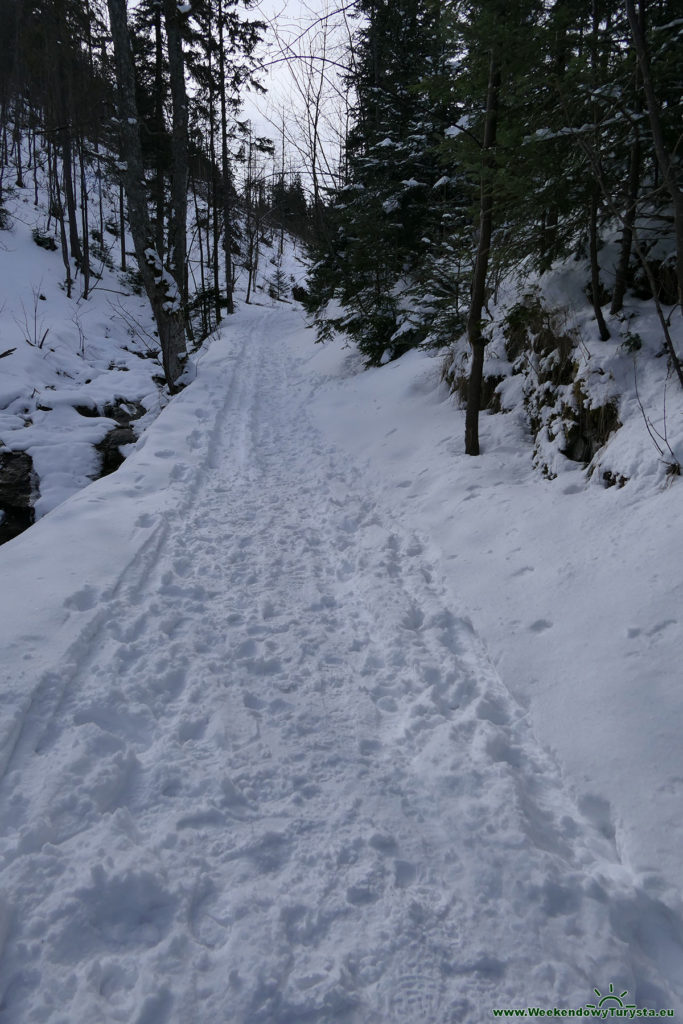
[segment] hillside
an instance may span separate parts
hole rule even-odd
[[[0,340],[0,515],[0,539],[7,540],[33,519],[46,514],[113,464],[97,446],[134,416],[136,431],[112,436],[112,447],[132,442],[159,411],[165,400],[154,378],[160,376],[159,350],[148,303],[132,289],[130,276],[120,270],[118,227],[111,195],[104,194],[105,234],[99,241],[92,239],[94,279],[88,300],[82,299],[82,280],[77,274],[71,298],[66,296],[63,265],[52,230],[48,233],[49,200],[40,169],[37,205],[32,188],[16,189],[5,199],[6,227],[0,234],[0,262],[2,281]]]

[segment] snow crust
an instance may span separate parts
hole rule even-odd
[[[45,211],[30,204],[26,194],[18,193],[7,200],[12,228],[0,234],[0,352],[10,352],[0,359],[0,450],[28,452],[41,485],[35,509],[37,519],[58,506],[98,474],[100,461],[92,445],[100,443],[117,422],[96,413],[118,399],[139,401],[149,415],[135,424],[138,430],[158,414],[162,399],[152,377],[162,371],[148,301],[132,292],[131,286],[91,251],[92,275],[90,298],[82,300],[83,278],[76,274],[70,300],[63,289],[64,268],[59,254],[39,248],[31,238],[34,227],[44,232]],[[119,240],[106,232],[99,251],[119,249]],[[107,218],[115,219],[113,201],[105,195]],[[91,202],[95,203],[95,183],[91,182]],[[45,335],[41,348],[35,343]]]
[[[641,418],[634,408],[621,409],[624,425],[598,455],[593,477],[567,458],[555,463],[558,479],[544,480],[531,470],[530,443],[518,412],[481,418],[482,458],[464,456],[464,416],[439,380],[441,358],[413,351],[383,369],[360,372],[355,357],[330,347],[315,357],[324,381],[311,409],[339,445],[368,463],[387,504],[401,509],[401,519],[428,535],[434,555],[465,604],[506,685],[529,712],[537,737],[557,755],[575,797],[593,810],[598,826],[614,837],[621,858],[641,880],[652,876],[677,907],[683,885],[680,851],[683,840],[680,727],[681,561],[676,555],[680,502],[679,483],[667,478]],[[642,364],[642,397],[654,418],[660,412],[667,367],[650,357],[652,378]],[[605,488],[600,479],[605,466],[635,475],[623,488]],[[669,431],[681,450],[680,404],[670,390]],[[612,361],[616,345],[602,345],[607,365]],[[644,335],[649,324],[637,323]]]
[[[680,563],[669,555],[680,521],[678,491],[588,489],[578,468],[552,483],[537,480],[514,421],[490,418],[486,459],[462,455],[462,418],[438,383],[439,361],[419,352],[367,374],[341,344],[317,349],[295,308],[245,307],[198,360],[196,380],[154,421],[120,470],[72,497],[0,551],[0,629],[3,636],[0,803],[2,873],[0,1006],[7,1021],[193,1022],[362,1024],[479,1023],[497,1006],[583,1006],[613,982],[640,1006],[681,1007],[683,997],[679,707]]]

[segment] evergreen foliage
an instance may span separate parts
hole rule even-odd
[[[618,314],[628,286],[675,301],[677,268],[683,260],[673,227],[681,191],[680,132],[683,28],[671,2],[638,7],[662,130],[660,153],[654,143],[652,111],[644,89],[644,68],[625,8],[613,0],[513,0],[459,0],[453,3],[404,0],[399,4],[362,0],[356,6],[363,18],[350,53],[349,87],[354,98],[346,151],[347,180],[330,197],[325,226],[313,243],[308,302],[322,340],[338,329],[350,336],[371,365],[396,357],[411,346],[452,344],[467,328],[471,346],[487,344],[487,305],[504,275],[548,270],[555,260],[574,254],[587,261],[587,288],[601,337],[609,336],[603,306]],[[622,235],[613,291],[608,293],[599,272],[598,256],[606,231]],[[478,307],[476,275],[483,268],[485,288]]]
[[[50,216],[36,230],[61,250],[68,296],[77,285],[86,299],[96,272],[90,239],[104,236],[102,185],[105,174],[120,187],[120,215],[116,235],[122,274],[140,274],[140,252],[154,252],[155,277],[176,280],[180,315],[189,338],[207,335],[232,307],[237,266],[245,268],[252,296],[264,240],[286,230],[306,238],[313,261],[305,297],[322,339],[339,330],[355,342],[368,365],[379,365],[418,345],[444,346],[466,336],[474,357],[468,407],[479,408],[481,365],[491,332],[489,310],[503,277],[548,270],[557,259],[575,255],[586,262],[586,285],[600,338],[609,337],[608,315],[619,315],[629,288],[657,303],[668,356],[683,385],[683,372],[668,331],[665,304],[681,303],[683,284],[683,201],[680,144],[683,27],[674,1],[550,0],[356,0],[347,77],[350,118],[337,184],[321,211],[318,179],[313,172],[315,201],[309,204],[300,174],[285,173],[284,135],[281,167],[268,174],[261,155],[269,149],[239,116],[243,89],[259,87],[255,49],[265,25],[249,14],[251,0],[194,0],[190,6],[166,0],[140,0],[129,12],[134,75],[131,117],[116,118],[116,64],[104,0],[0,0],[0,226],[7,226],[2,190],[37,187],[36,164],[44,165],[50,188]],[[126,215],[132,228],[130,182],[126,204],[121,140],[139,140],[145,237],[134,269],[128,266]],[[607,234],[620,237],[609,291],[601,276],[598,255]]]
[[[351,77],[354,90],[353,125],[347,141],[346,163],[350,180],[334,195],[309,290],[319,310],[318,323],[321,338],[335,327],[352,336],[370,364],[398,356],[418,340],[403,298],[426,253],[431,225],[439,219],[434,187],[442,176],[435,153],[447,122],[443,106],[430,95],[425,82],[445,74],[440,4],[431,0],[403,0],[398,4],[377,0],[365,0],[357,5],[364,22],[358,33]],[[344,309],[340,315],[334,306],[337,301]]]
[[[112,38],[112,4],[99,0],[45,0],[0,0],[3,31],[0,40],[0,227],[9,226],[2,207],[3,189],[33,187],[37,206],[38,181],[46,171],[50,190],[50,217],[35,230],[61,248],[68,296],[81,280],[84,299],[95,275],[89,239],[105,235],[102,190],[114,183],[121,190],[119,223],[105,226],[118,239],[120,268],[125,281],[146,279],[142,261],[155,268],[147,283],[154,289],[153,279],[164,284],[164,296],[150,297],[162,341],[169,331],[161,321],[172,312],[190,338],[210,332],[226,308],[232,311],[233,260],[248,260],[241,251],[238,224],[240,202],[232,171],[250,127],[238,117],[244,87],[258,88],[254,50],[266,26],[247,13],[251,0],[195,0],[190,6],[170,0],[142,0],[133,6],[117,0],[114,8],[121,16],[120,48],[131,51],[133,83],[129,95]],[[181,362],[165,359],[167,382],[173,390],[182,371]],[[126,223],[133,237],[141,224],[135,245],[137,269],[130,268]],[[128,172],[139,148],[140,172],[133,182]],[[99,225],[91,229],[93,207],[99,210]],[[169,289],[174,280],[179,304]],[[195,227],[187,224],[189,211]],[[113,246],[105,255],[111,261]]]

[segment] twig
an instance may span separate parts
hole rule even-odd
[[[664,391],[664,434],[658,431],[647,415],[640,397],[637,378],[637,363],[634,356],[634,382],[636,399],[649,435],[670,475],[681,475],[681,465],[667,438],[666,405],[666,381]],[[656,438],[661,440],[669,451],[672,461],[668,461],[665,457],[665,451]]]
[[[114,315],[120,317],[124,322],[130,331],[132,336],[137,338],[144,348],[146,352],[154,352],[158,354],[160,346],[159,340],[146,329],[129,311],[125,309],[121,303],[114,304],[108,300],[108,303],[114,311]],[[146,343],[145,336],[150,340],[151,344]]]

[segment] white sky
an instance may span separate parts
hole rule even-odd
[[[249,12],[249,16],[265,20],[271,27],[260,49],[265,63],[275,61],[262,76],[269,95],[261,97],[251,94],[245,99],[245,113],[252,119],[257,133],[269,136],[276,141],[279,154],[283,119],[286,137],[287,163],[305,170],[310,144],[310,113],[314,105],[305,97],[313,85],[315,95],[322,84],[319,132],[324,141],[326,162],[331,167],[337,164],[339,149],[339,133],[343,120],[343,90],[339,78],[339,70],[319,59],[325,53],[328,59],[344,61],[344,44],[348,36],[349,24],[338,11],[343,4],[335,0],[260,0]],[[313,61],[298,59],[312,54],[317,58]],[[313,73],[312,82],[307,70]]]

